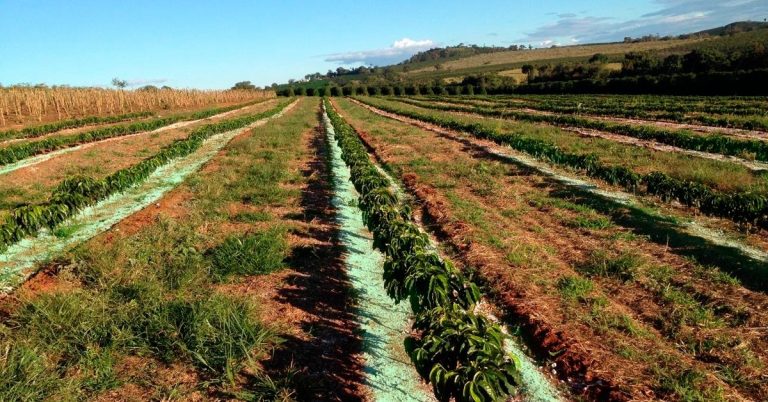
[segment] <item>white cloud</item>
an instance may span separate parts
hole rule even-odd
[[[626,20],[589,15],[582,12],[578,14],[568,13],[557,14],[555,22],[540,27],[515,42],[542,43],[546,41],[568,43],[575,40],[582,43],[622,40],[626,36],[637,37],[651,34],[672,35],[690,33],[744,20],[762,20],[768,13],[768,0],[654,0],[658,8],[637,18]]]
[[[707,16],[710,12],[695,11],[694,12],[684,13],[686,14],[671,15],[663,18],[658,22],[663,23],[679,23],[703,18]]]
[[[409,38],[404,38],[394,42],[392,48],[398,49],[421,48],[427,46],[433,46],[434,42],[430,40],[413,40]]]
[[[383,65],[390,64],[402,61],[414,54],[421,51],[427,50],[436,46],[435,42],[429,39],[419,40],[415,40],[408,38],[404,38],[395,41],[390,47],[377,49],[346,52],[327,55],[324,61],[331,62],[335,62],[341,64],[354,64]]]

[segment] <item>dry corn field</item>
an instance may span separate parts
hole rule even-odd
[[[253,91],[174,89],[150,90],[120,90],[96,88],[53,88],[15,87],[13,88],[0,88],[0,128],[21,124],[85,117],[95,115],[99,116],[130,113],[135,112],[183,109],[207,106],[240,103],[255,99],[273,96],[272,92]]]

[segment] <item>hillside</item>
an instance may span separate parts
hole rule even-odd
[[[768,22],[748,21],[739,21],[741,22],[736,22],[723,26],[711,29],[700,31],[691,35],[710,35],[714,36],[716,35],[720,36],[724,35],[728,35],[736,33],[753,31],[768,28]]]
[[[644,36],[636,38],[625,38],[623,42],[590,44],[534,49],[521,45],[515,45],[505,48],[461,44],[442,48],[435,48],[420,52],[397,64],[380,67],[339,68],[336,72],[308,74],[305,80],[273,87],[279,93],[288,94],[290,87],[297,94],[324,94],[328,88],[337,87],[347,88],[347,93],[359,87],[375,88],[383,92],[389,87],[431,87],[433,91],[442,91],[442,87],[472,86],[476,90],[508,93],[514,91],[569,92],[577,82],[581,92],[644,92],[702,94],[706,91],[731,94],[763,92],[746,85],[740,85],[742,79],[762,81],[767,66],[765,53],[768,40],[768,24],[755,22],[737,22],[723,26],[673,37]],[[448,92],[459,92],[456,88],[447,88]],[[639,82],[654,82],[650,87]],[[617,86],[608,86],[609,81]]]
[[[439,70],[461,72],[477,69],[488,69],[490,65],[496,70],[518,67],[522,63],[546,61],[560,61],[566,59],[589,57],[597,53],[602,53],[608,55],[622,55],[627,52],[636,51],[645,51],[667,49],[707,40],[703,38],[693,38],[691,39],[678,39],[631,43],[614,43],[578,45],[557,47],[542,49],[507,51],[474,55],[472,56],[443,62],[439,61],[424,64],[419,68],[408,71],[407,75],[419,76]]]

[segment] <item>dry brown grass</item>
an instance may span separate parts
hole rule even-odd
[[[552,48],[521,51],[508,51],[477,55],[450,61],[442,63],[444,69],[458,70],[467,68],[480,67],[487,65],[506,64],[578,57],[590,56],[596,53],[617,54],[634,51],[644,51],[670,48],[707,39],[698,38],[696,39],[681,39],[632,43],[619,43],[567,46]],[[434,66],[427,67],[410,71],[409,75],[422,72],[434,71]]]
[[[106,89],[98,88],[55,88],[14,87],[10,88],[0,88],[0,127],[36,122],[43,122],[96,115],[124,114],[134,112],[180,109],[214,105],[239,103],[275,95],[272,91],[193,90],[189,89],[178,90],[172,89],[151,91]]]

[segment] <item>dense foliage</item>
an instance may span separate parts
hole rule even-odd
[[[492,401],[513,393],[518,383],[516,362],[507,355],[503,348],[503,335],[498,324],[474,312],[480,297],[479,287],[448,261],[440,258],[430,246],[429,239],[410,218],[410,210],[399,201],[388,180],[372,163],[366,150],[353,128],[345,122],[326,101],[325,108],[334,128],[338,143],[342,150],[342,157],[351,170],[352,181],[361,195],[359,204],[366,224],[374,235],[374,246],[385,252],[384,280],[388,294],[397,301],[408,300],[416,317],[413,328],[419,335],[409,338],[406,345],[409,354],[421,376],[431,383],[435,394],[440,401],[447,401],[454,397],[457,401]]]
[[[201,146],[206,139],[216,134],[244,127],[256,121],[277,114],[286,104],[282,103],[273,109],[264,112],[205,125],[192,131],[187,138],[178,140],[164,147],[156,154],[130,167],[118,171],[103,179],[95,179],[87,177],[75,177],[64,180],[54,189],[48,201],[42,204],[21,206],[14,209],[6,220],[0,226],[0,250],[44,228],[52,229],[87,206],[93,205],[109,196],[123,191],[145,180],[158,168],[177,158],[191,154]]]

